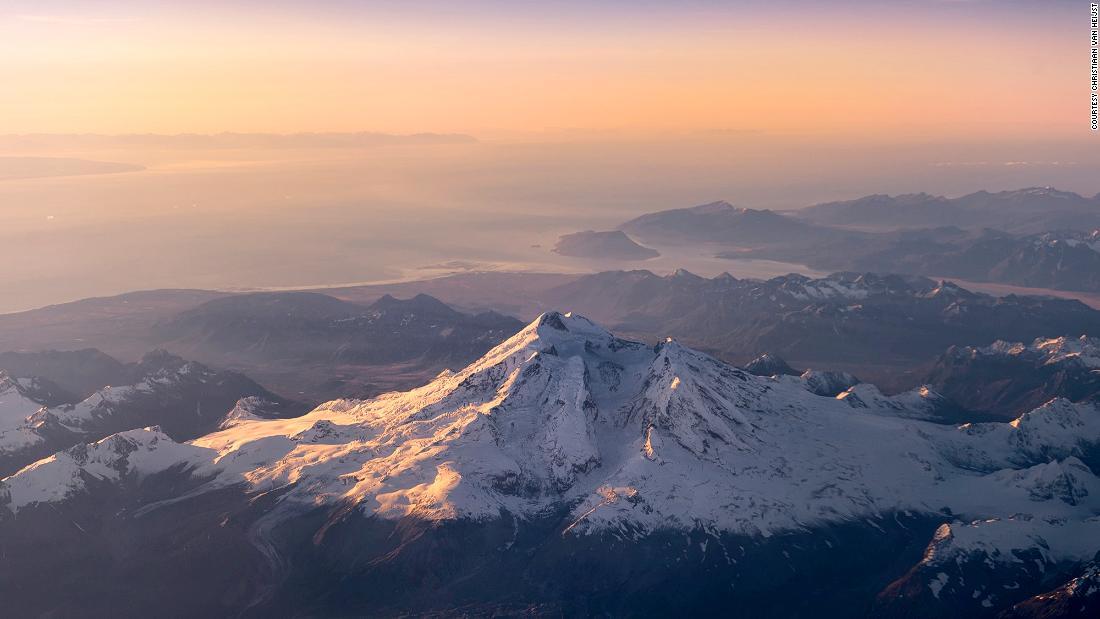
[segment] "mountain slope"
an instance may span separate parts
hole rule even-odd
[[[1100,482],[1090,471],[1100,439],[1100,409],[1057,399],[1009,423],[942,425],[920,421],[927,400],[862,392],[857,400],[818,396],[797,376],[758,377],[670,341],[651,347],[619,339],[581,316],[548,313],[461,371],[442,375],[421,388],[364,401],[333,401],[297,419],[240,419],[186,444],[176,444],[157,429],[133,431],[41,461],[0,482],[0,534],[32,540],[53,530],[36,519],[46,505],[116,539],[127,521],[101,517],[123,502],[154,541],[161,516],[198,524],[212,512],[245,538],[267,559],[246,569],[260,581],[253,603],[260,613],[292,602],[300,614],[392,612],[412,608],[455,612],[444,600],[467,600],[476,612],[542,603],[581,613],[578,600],[593,599],[588,612],[643,611],[627,598],[601,587],[630,574],[640,584],[676,574],[693,581],[690,609],[760,608],[785,602],[776,595],[791,570],[815,577],[846,562],[823,561],[860,547],[880,573],[869,574],[852,565],[844,592],[805,589],[825,617],[871,602],[883,578],[904,576],[897,547],[928,541],[936,527],[980,532],[981,544],[960,544],[998,586],[1026,577],[1020,592],[991,598],[992,608],[1004,608],[1043,584],[1035,574],[1016,571],[1014,551],[1036,553],[1047,570],[1091,558],[1100,548],[1100,524],[1095,519]],[[982,599],[945,596],[918,600],[946,612],[983,608]],[[925,577],[937,578],[935,567],[917,567],[897,590],[930,590]],[[140,500],[144,478],[179,488],[179,493]],[[49,606],[10,588],[2,592],[18,609]],[[585,563],[587,583],[576,581],[561,560]],[[270,505],[261,515],[247,510],[248,498]],[[521,557],[527,566],[510,575],[500,569]],[[198,541],[187,552],[206,553]]]

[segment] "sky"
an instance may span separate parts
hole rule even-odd
[[[1088,2],[1075,1],[914,0],[897,2],[717,1],[513,1],[189,0],[6,0],[0,4],[0,80],[13,87],[0,89],[0,133],[121,133],[359,131],[468,133],[481,137],[553,134],[740,132],[809,136],[844,136],[852,140],[1087,139]]]

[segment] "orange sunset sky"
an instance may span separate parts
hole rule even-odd
[[[1087,136],[1088,4],[1084,2],[1003,2],[930,0],[906,2],[499,2],[197,1],[189,3],[16,0],[0,4],[0,104],[0,133],[63,132],[289,132],[306,131],[467,132],[483,137],[563,130],[664,132],[726,130],[797,134],[976,138],[999,135],[1022,139]]]

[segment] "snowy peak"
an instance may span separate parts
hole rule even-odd
[[[787,375],[796,376],[800,373],[789,365],[785,360],[775,355],[768,353],[764,353],[754,359],[744,366],[745,370],[757,376],[766,376]]]
[[[627,407],[622,425],[638,424],[645,433],[645,454],[651,460],[660,454],[653,449],[654,435],[663,435],[700,459],[717,460],[724,448],[746,449],[751,441],[751,423],[743,410],[751,407],[766,389],[755,382],[748,372],[728,366],[669,340],[656,347],[656,356],[645,376],[641,395]]]
[[[906,416],[914,416],[924,419],[932,419],[936,417],[936,412],[947,404],[944,397],[926,386],[919,387],[894,396],[885,396],[876,386],[865,383],[861,383],[851,386],[837,395],[837,399],[845,402],[855,408],[861,408],[880,412],[887,411],[893,411]]]
[[[810,369],[802,373],[799,377],[809,391],[818,395],[834,397],[859,384],[860,380],[847,372],[831,371],[821,371]]]
[[[518,361],[526,361],[534,354],[565,357],[579,354],[587,347],[605,344],[610,345],[617,339],[607,331],[586,318],[570,313],[551,311],[542,314],[517,333],[489,351],[483,358],[475,362],[458,374],[464,375],[476,373],[479,369],[498,364],[510,357],[519,356]]]
[[[0,411],[20,411],[30,409],[36,410],[44,405],[34,398],[34,381],[27,379],[18,379],[12,378],[0,370]],[[6,417],[13,413],[0,412],[0,417]]]
[[[1065,363],[1082,365],[1088,368],[1100,368],[1100,338],[1083,335],[1078,337],[1037,338],[1029,344],[999,340],[986,347],[968,347],[952,349],[951,354],[960,357],[977,357],[981,356],[1002,357],[1015,357],[1035,360],[1044,365],[1051,365]]]
[[[937,283],[925,277],[888,274],[840,272],[818,279],[812,279],[805,276],[793,274],[771,280],[768,284],[774,284],[777,290],[799,300],[863,299],[873,296],[901,295],[906,296],[922,296],[935,289]]]
[[[41,443],[42,439],[35,431],[35,419],[45,407],[29,392],[24,383],[25,379],[12,379],[0,371],[0,457],[6,451],[20,449]]]
[[[1069,363],[1079,363],[1089,368],[1100,368],[1100,339],[1083,335],[1077,338],[1060,337],[1049,339],[1038,339],[1033,342],[1032,347],[1044,354],[1044,364]]]

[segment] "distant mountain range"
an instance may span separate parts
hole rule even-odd
[[[523,323],[513,318],[492,312],[469,315],[456,311],[435,298],[421,294],[403,301],[387,295],[366,307],[318,293],[299,292],[236,294],[207,302],[154,326],[153,333],[165,344],[178,348],[200,350],[208,356],[220,354],[230,359],[285,360],[327,360],[364,364],[380,364],[429,359],[436,364],[465,363],[519,330]]]
[[[727,258],[762,257],[798,261],[819,269],[861,270],[871,268],[898,273],[926,274],[980,282],[993,282],[1028,287],[1091,292],[1100,291],[1100,229],[1017,236],[993,230],[974,232],[953,228],[938,228],[866,235],[839,243],[835,242],[753,251],[730,251],[719,254]]]
[[[854,200],[819,204],[797,211],[796,216],[803,220],[829,226],[852,226],[857,228],[882,230],[947,226],[982,229],[989,228],[1018,233],[1039,233],[1054,230],[1070,230],[1100,227],[1100,195],[1089,197],[1048,187],[1034,187],[1019,190],[995,192],[980,191],[955,198],[947,198],[924,193],[893,196],[873,195]]]
[[[717,255],[731,259],[762,258],[799,263],[818,270],[892,272],[1064,290],[1100,292],[1100,199],[1044,187],[994,193],[978,192],[953,199],[921,193],[897,196],[875,195],[850,201],[826,203],[787,213],[737,208],[725,202],[650,213],[621,224],[620,229],[651,244],[708,244]]]
[[[16,616],[119,615],[255,616],[502,615],[678,615],[951,617],[1043,612],[1066,604],[1089,605],[1100,541],[1098,524],[1100,408],[1057,398],[1008,422],[949,425],[925,421],[942,399],[927,388],[887,397],[870,385],[853,385],[838,397],[816,394],[806,376],[757,376],[669,340],[653,346],[621,339],[580,315],[548,312],[465,367],[441,375],[421,387],[368,400],[337,400],[294,419],[261,419],[245,407],[223,421],[218,430],[183,444],[156,427],[131,430],[52,455],[0,481],[0,591],[6,612]],[[775,283],[760,294],[868,300],[885,290],[914,290],[912,281],[863,278]],[[181,380],[184,365],[149,382]]]
[[[678,208],[643,215],[622,224],[619,228],[642,239],[660,238],[668,241],[758,245],[779,242],[821,241],[823,235],[832,239],[844,238],[838,230],[884,231],[946,227],[950,226],[977,230],[992,229],[1021,234],[1032,234],[1058,230],[1092,229],[1100,227],[1100,196],[1087,197],[1045,186],[993,193],[982,191],[951,199],[927,194],[873,195],[853,200],[818,204],[798,210],[780,212],[736,207],[727,202],[720,201],[689,208]]]
[[[17,341],[20,349],[41,350],[72,341],[129,350],[159,347],[216,366],[233,368],[252,376],[277,393],[314,402],[337,397],[365,397],[387,389],[412,387],[445,369],[461,366],[509,336],[523,323],[484,308],[504,307],[521,314],[529,307],[553,306],[573,308],[632,336],[652,341],[671,335],[739,365],[767,352],[816,371],[845,371],[894,391],[920,384],[937,358],[950,346],[987,346],[999,339],[1023,341],[1100,332],[1100,312],[1077,301],[1017,295],[995,297],[923,277],[844,272],[817,279],[793,275],[762,281],[722,276],[708,279],[683,271],[664,277],[648,271],[610,271],[591,275],[467,274],[427,281],[333,290],[345,299],[375,299],[355,303],[316,293],[269,293],[209,296],[171,291],[159,302],[148,292],[0,317],[0,342]],[[418,297],[403,301],[382,296],[389,293],[413,295],[426,290],[480,311],[461,313],[432,298]],[[70,340],[60,339],[62,325]]]
[[[815,280],[794,274],[766,281],[740,280],[727,275],[706,279],[684,271],[662,277],[648,271],[612,271],[583,277],[545,292],[544,298],[558,306],[575,308],[636,336],[652,334],[671,335],[736,363],[746,363],[758,355],[769,352],[804,367],[847,370],[866,379],[894,386],[917,381],[935,358],[951,345],[988,345],[999,339],[1023,340],[1100,332],[1100,312],[1076,301],[1022,296],[997,297],[971,292],[956,285],[913,276],[841,273]]]
[[[28,352],[18,352],[12,351],[0,352],[0,370],[12,377],[45,379],[56,385],[66,396],[56,403],[75,403],[91,395],[105,386],[129,384],[134,375],[133,367],[123,363],[97,349],[84,349],[64,351],[51,350]]]
[[[620,229],[642,240],[664,243],[702,243],[765,245],[775,243],[794,243],[821,240],[821,235],[831,233],[827,230],[774,211],[739,208],[721,201],[690,208],[674,209],[643,215],[622,224]],[[838,238],[843,233],[837,232]]]
[[[19,352],[0,352],[0,369],[7,367],[32,373],[32,365],[48,367],[50,357],[37,351],[92,345],[129,357],[155,347],[217,367],[233,369],[249,375],[277,393],[299,400],[315,403],[338,397],[368,397],[389,389],[413,387],[446,369],[462,366],[521,329],[523,322],[496,312],[462,313],[425,294],[402,300],[384,295],[365,305],[314,292],[285,292],[233,294],[196,291],[166,291],[127,294],[113,299],[93,299],[0,317],[0,349],[30,351],[31,357]],[[62,375],[57,385],[82,396],[107,383],[113,369],[103,368],[90,355],[83,367],[69,369],[93,376]]]
[[[150,336],[158,346],[218,365],[241,369],[279,391],[317,401],[343,396],[364,397],[398,385],[413,386],[445,369],[462,366],[521,329],[522,321],[491,311],[468,316],[423,293],[403,301],[387,295],[366,306],[311,292],[280,292],[235,295],[211,300],[153,325]]]

